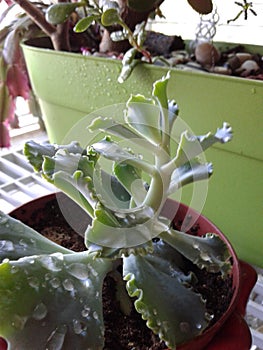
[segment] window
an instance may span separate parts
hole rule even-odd
[[[250,12],[248,12],[248,19],[244,21],[244,16],[242,13],[237,21],[227,24],[227,21],[233,19],[241,9],[241,7],[235,4],[235,0],[213,0],[214,5],[217,9],[219,16],[219,21],[216,28],[216,34],[214,38],[215,41],[220,41],[238,43],[243,43],[259,45],[263,45],[263,0],[253,0],[253,10],[258,14],[255,16]],[[151,29],[170,35],[180,35],[184,39],[194,39],[197,26],[200,20],[199,14],[192,10],[186,0],[165,0],[161,7],[162,11],[166,18],[162,19],[157,18],[151,26]],[[210,18],[211,14],[203,17],[206,18]],[[238,0],[242,3],[244,0]]]

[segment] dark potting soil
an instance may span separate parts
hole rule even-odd
[[[158,350],[167,349],[164,343],[147,327],[140,314],[133,308],[129,316],[123,314],[119,307],[118,302],[115,297],[115,282],[112,277],[108,276],[104,279],[103,292],[103,312],[105,327],[105,343],[104,350]],[[71,228],[62,215],[56,200],[51,200],[43,210],[37,210],[30,219],[26,223],[46,237],[67,248],[76,251],[82,251],[86,250],[82,237]],[[222,279],[220,275],[207,272],[189,264],[189,268],[193,269],[198,278],[198,284],[195,289],[204,296],[202,297],[207,300],[207,307],[209,312],[215,315],[211,323],[212,324],[218,320],[227,308],[232,296],[232,281],[230,277],[226,279]],[[197,234],[198,230],[198,225],[192,229],[191,234]]]

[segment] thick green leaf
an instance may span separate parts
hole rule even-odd
[[[100,154],[104,157],[110,160],[117,162],[124,162],[140,169],[144,171],[148,174],[154,174],[156,170],[155,170],[154,166],[146,162],[139,157],[127,151],[118,145],[117,143],[105,139],[103,140],[98,142],[92,145],[92,147],[96,152]]]
[[[111,270],[111,264],[109,260],[96,259],[85,252],[65,255],[61,254],[34,256],[20,259],[16,261],[4,261],[0,266],[0,335],[8,340],[10,350],[17,349],[21,350],[36,349],[56,349],[71,350],[102,349],[104,341],[103,336],[102,295],[102,283],[107,272]]]
[[[67,253],[71,253],[71,251],[60,246],[44,237],[34,230],[21,222],[15,219],[4,213],[0,212],[0,262],[6,258],[14,260],[19,258],[30,255],[47,254],[56,252]]]
[[[118,82],[121,83],[128,79],[134,68],[138,63],[140,61],[136,60],[135,61],[135,56],[138,51],[134,48],[133,47],[128,50],[125,53],[122,60],[122,69],[120,74],[118,78]]]
[[[137,133],[133,130],[130,129],[127,125],[116,122],[113,118],[105,117],[98,117],[94,119],[88,127],[88,129],[92,132],[99,130],[105,132],[103,133],[108,134],[116,136],[125,139],[131,140],[135,140],[135,142],[139,142],[139,140],[143,140],[142,136]]]
[[[76,8],[80,6],[80,3],[75,2],[77,3],[60,3],[52,5],[47,9],[46,14],[46,20],[50,23],[55,25],[60,24],[66,21],[69,17],[75,10]]]
[[[119,15],[119,11],[115,8],[109,8],[103,12],[101,16],[101,22],[103,26],[108,26],[120,23],[121,21],[121,19]]]
[[[78,33],[84,32],[85,31],[89,28],[92,23],[100,18],[100,15],[97,15],[93,14],[95,15],[90,15],[79,20],[75,26],[73,30]]]
[[[151,241],[154,238],[164,231],[168,229],[166,224],[159,221],[154,217],[154,214],[152,208],[142,206],[127,210],[110,211],[103,208],[95,212],[96,217],[93,221],[91,226],[89,226],[85,234],[85,242],[88,247],[92,243],[99,246],[117,249],[125,249],[139,246]]]
[[[82,171],[77,171],[72,175],[62,171],[58,171],[53,175],[52,180],[54,185],[59,189],[65,193],[69,197],[82,207],[92,218],[93,216],[93,208],[97,202],[96,196],[93,190],[93,183],[89,177],[84,177]]]
[[[106,172],[99,169],[95,174],[94,179],[94,185],[96,192],[97,197],[104,206],[115,209],[125,209],[129,208],[130,200],[130,195],[119,181],[113,176]]]
[[[208,134],[201,136],[197,136],[191,135],[186,131],[182,133],[176,156],[174,160],[176,166],[180,166],[204,152],[208,148],[214,144],[218,142],[224,143],[229,142],[232,138],[233,134],[232,133],[232,129],[228,123],[224,123],[222,128],[218,128],[215,134],[212,134],[210,131]]]
[[[177,191],[181,187],[194,182],[202,180],[206,180],[211,176],[213,171],[212,165],[211,163],[201,164],[197,159],[190,162],[186,163],[178,168],[176,168],[172,174],[169,190],[169,194],[171,194]]]
[[[127,288],[128,292],[131,297],[136,297],[135,306],[137,311],[142,314],[142,318],[147,321],[147,326],[164,341],[170,349],[176,349],[176,344],[184,342],[198,335],[207,327],[208,323],[205,306],[201,296],[195,293],[184,285],[186,280],[191,280],[178,271],[178,269],[174,269],[169,258],[168,259],[166,250],[163,255],[156,257],[152,255],[148,255],[144,257],[131,255],[123,260],[124,278],[127,282]]]
[[[170,229],[170,231],[163,232],[161,235],[162,239],[183,255],[188,259],[198,266],[200,269],[205,268],[210,272],[221,272],[224,276],[230,272],[231,266],[230,259],[231,255],[225,242],[216,234],[208,233],[204,236],[200,237],[189,235],[182,232],[176,230]]]
[[[153,99],[148,99],[141,95],[132,95],[127,104],[127,109],[125,117],[125,121],[134,129],[145,138],[149,140],[152,143],[158,145],[162,142],[162,135],[160,129],[160,110],[154,103]]]
[[[166,76],[165,76],[161,79],[156,81],[153,85],[153,88],[152,95],[156,97],[162,107],[163,108],[168,109],[167,87],[167,86],[170,76],[170,72],[168,72]]]
[[[32,140],[25,142],[24,149],[24,153],[28,160],[35,170],[36,171],[41,171],[43,162],[44,160],[44,156],[46,156],[53,157],[59,149],[67,149],[69,153],[78,154],[82,154],[85,150],[80,146],[78,142],[72,142],[68,145],[63,145],[59,146],[59,145],[50,144],[47,142],[40,144]]]
[[[145,198],[146,194],[146,190],[144,186],[144,183],[141,177],[142,176],[141,171],[137,168],[136,168],[129,164],[123,162],[121,163],[116,163],[114,167],[114,172],[117,178],[122,184],[132,197],[132,198],[136,204],[136,205],[140,205],[143,201]]]

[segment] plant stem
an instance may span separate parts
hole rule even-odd
[[[27,0],[14,0],[14,2],[18,4],[28,15],[33,21],[36,24],[40,27],[43,32],[49,36],[53,36],[51,35],[56,31],[56,27],[47,22],[45,18],[44,14],[38,7]]]

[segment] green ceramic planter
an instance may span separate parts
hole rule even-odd
[[[210,219],[223,231],[233,244],[240,258],[254,264],[263,267],[262,253],[263,249],[262,229],[263,225],[263,91],[263,82],[232,77],[173,69],[168,87],[169,98],[175,98],[180,108],[180,115],[197,135],[207,130],[214,130],[225,121],[230,123],[234,131],[234,140],[227,145],[215,147],[207,152],[207,159],[212,161],[216,172],[210,180],[208,194],[203,212]],[[146,64],[137,66],[129,79],[122,84],[117,83],[117,77],[122,66],[119,61],[101,58],[85,57],[77,54],[57,52],[46,49],[41,49],[23,44],[23,49],[32,85],[40,103],[50,141],[60,143],[71,128],[78,120],[91,112],[108,105],[125,102],[132,92],[150,95],[153,82],[166,74],[167,69]],[[189,205],[189,197],[186,193],[183,201]]]

